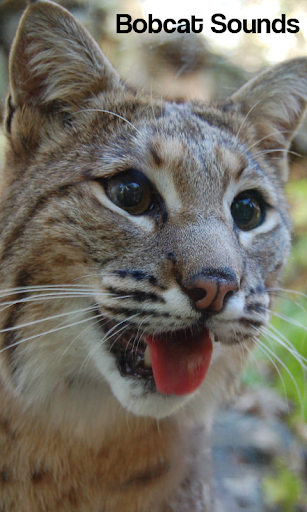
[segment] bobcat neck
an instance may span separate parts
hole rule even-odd
[[[181,424],[171,417],[158,422],[149,418],[138,418],[117,409],[116,416],[116,423],[106,429],[102,433],[94,435],[90,428],[87,432],[76,429],[73,435],[61,427],[50,428],[49,420],[30,411],[24,411],[21,418],[20,411],[21,406],[1,388],[1,402],[6,413],[0,420],[0,448],[6,463],[1,467],[2,498],[11,511],[39,510],[41,495],[48,495],[48,509],[66,512],[72,507],[76,510],[95,510],[103,502],[107,511],[114,512],[121,510],[132,512],[136,510],[163,512],[166,501],[183,481],[189,481],[195,469],[195,457],[194,452],[199,442],[203,442],[205,435],[204,429]],[[9,500],[10,490],[14,486],[14,504]],[[199,465],[206,456],[200,452],[197,457]],[[203,490],[200,489],[198,499],[202,497]],[[57,489],[56,493],[52,492],[53,487]],[[79,465],[82,460],[82,471]]]

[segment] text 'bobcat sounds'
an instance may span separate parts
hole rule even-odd
[[[228,20],[225,15],[220,13],[212,15],[211,19],[213,26],[210,27],[212,32],[217,33],[223,33],[227,31],[231,33],[237,33],[242,31],[246,33],[295,33],[299,32],[299,21],[294,18],[287,19],[285,14],[281,14],[281,16],[272,20],[265,18],[257,18],[249,20],[245,19],[232,18]],[[168,18],[162,21],[158,18],[154,18],[152,14],[148,14],[148,19],[139,18],[132,21],[132,17],[128,14],[117,14],[116,19],[116,29],[117,33],[130,33],[132,30],[137,33],[143,33],[147,31],[150,33],[159,33],[163,30],[167,33],[172,33],[176,31],[179,33],[202,33],[204,24],[202,18],[198,18],[194,15],[189,18],[182,18],[177,21],[172,18]]]

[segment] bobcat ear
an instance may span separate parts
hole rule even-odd
[[[15,107],[20,107],[26,104],[45,105],[51,102],[58,101],[63,102],[68,109],[78,105],[81,101],[102,91],[111,90],[119,84],[119,76],[109,63],[96,43],[84,28],[75,19],[68,11],[56,4],[48,1],[31,3],[22,17],[12,49],[10,59],[10,77],[12,102]]]
[[[250,81],[230,97],[230,103],[246,117],[239,131],[244,133],[248,124],[252,123],[256,135],[255,145],[270,162],[282,180],[286,181],[288,172],[287,165],[287,153],[292,139],[303,117],[307,102],[307,58],[299,58],[286,61],[264,72]]]

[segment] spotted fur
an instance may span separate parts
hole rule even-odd
[[[210,493],[207,439],[215,408],[233,392],[238,376],[262,326],[268,322],[271,304],[270,289],[278,283],[290,247],[290,225],[283,189],[287,174],[287,151],[307,102],[307,58],[287,61],[263,73],[221,104],[193,102],[181,104],[153,98],[124,84],[84,28],[64,9],[48,1],[29,5],[21,21],[10,57],[10,90],[6,117],[7,147],[1,211],[0,266],[1,279],[0,398],[0,509],[4,512],[200,512],[213,510]],[[123,376],[121,347],[115,350],[117,338],[123,335],[137,356],[142,335],[193,328],[204,323],[216,341],[209,371],[199,390],[188,396],[165,396],[157,391],[152,379]],[[108,178],[133,168],[143,173],[151,185],[155,201],[151,210],[135,216],[116,205],[105,192]],[[188,286],[200,278],[229,280],[237,285],[218,312],[210,315],[196,307]],[[236,227],[230,210],[235,197],[245,190],[257,190],[265,204],[265,220],[254,229],[245,232]]]

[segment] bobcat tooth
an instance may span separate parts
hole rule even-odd
[[[151,356],[149,346],[147,345],[145,350],[144,357],[144,361],[145,367],[150,368],[152,367]]]

